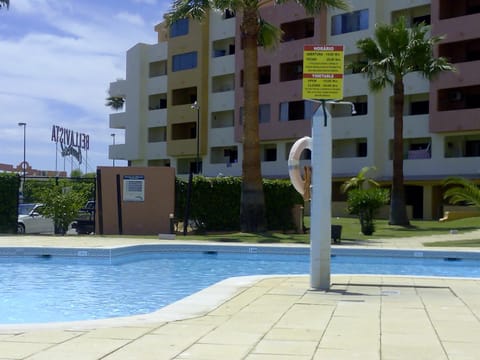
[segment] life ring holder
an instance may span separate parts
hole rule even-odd
[[[305,181],[302,177],[300,166],[300,159],[302,152],[306,149],[312,150],[312,137],[305,136],[297,140],[292,147],[289,154],[288,163],[288,167],[290,179],[294,187],[301,195],[305,197]]]

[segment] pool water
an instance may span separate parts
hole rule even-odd
[[[117,317],[149,313],[222,280],[233,276],[283,274],[309,274],[309,255],[290,255],[246,253],[241,254],[212,251],[202,252],[162,252],[121,256],[113,262],[93,262],[88,260],[46,256],[32,257],[3,258],[0,262],[0,324],[69,321]],[[456,259],[409,258],[341,256],[332,256],[331,267],[332,274],[379,274],[480,277],[480,262],[476,260]]]

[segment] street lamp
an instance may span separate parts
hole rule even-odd
[[[23,127],[23,161],[22,165],[23,171],[23,175],[22,194],[23,192],[23,188],[25,183],[26,173],[26,127],[27,123],[23,122],[19,122],[18,125]]]
[[[195,172],[196,174],[200,173],[200,169],[199,162],[200,162],[199,157],[199,151],[200,131],[200,106],[199,106],[197,101],[195,101],[191,106],[192,109],[197,111],[197,120],[196,135],[197,139],[196,148],[196,167]]]
[[[116,149],[112,148],[113,152],[112,160],[113,164],[113,167],[115,167],[115,150]],[[115,146],[115,138],[116,134],[114,133],[111,134],[113,141],[113,146]]]

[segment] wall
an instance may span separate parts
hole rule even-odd
[[[166,167],[98,167],[97,172],[97,197],[96,234],[113,235],[119,234],[130,235],[147,235],[168,234],[170,230],[170,222],[169,215],[174,213],[175,187],[175,168]],[[124,175],[144,175],[144,201],[123,201]],[[120,202],[117,201],[117,188],[120,194]],[[117,186],[117,174],[119,178],[119,190]],[[120,213],[122,221],[118,222]]]

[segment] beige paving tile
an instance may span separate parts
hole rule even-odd
[[[125,326],[127,327],[98,328],[90,331],[84,336],[89,337],[97,338],[120,339],[135,339],[154,330],[148,327],[143,328],[141,327],[131,327]]]
[[[274,354],[293,355],[312,356],[314,353],[317,346],[317,341],[299,341],[283,340],[281,341],[264,339],[257,344],[254,349],[252,353],[257,354],[268,354],[272,355]]]
[[[184,320],[186,321],[174,322],[165,324],[165,325],[155,329],[150,333],[153,335],[161,335],[189,337],[198,339],[205,334],[209,332],[217,326],[213,324],[202,324],[197,322],[193,322],[193,323],[189,320]]]
[[[443,346],[444,346],[448,355],[450,360],[478,360],[480,357],[479,342],[478,340],[474,342],[451,342],[449,341],[443,342]]]
[[[268,340],[283,340],[306,341],[320,341],[324,331],[323,329],[319,330],[311,329],[304,329],[296,328],[298,329],[287,328],[275,327],[266,334],[264,338]]]
[[[441,344],[436,336],[434,332],[420,336],[417,334],[409,334],[387,333],[382,333],[381,346],[382,358],[389,359],[436,359],[434,360],[448,359],[442,348]]]
[[[210,344],[222,344],[245,345],[249,345],[253,346],[255,344],[264,336],[264,332],[245,332],[238,330],[231,330],[227,331],[222,328],[216,330],[209,333],[201,338],[197,343]]]
[[[477,319],[473,319],[469,321],[458,321],[453,317],[452,320],[448,320],[434,321],[434,325],[439,337],[442,341],[465,342],[478,342],[480,350],[480,323]]]
[[[29,331],[9,337],[7,341],[18,342],[40,343],[51,344],[61,343],[63,342],[81,335],[85,334],[85,332],[81,332],[64,330],[39,330],[35,331]]]
[[[250,354],[244,359],[247,360],[310,360],[311,358],[310,356],[292,355],[267,354]]]
[[[380,354],[378,350],[352,349],[347,350],[343,349],[327,348],[319,347],[315,353],[313,360],[351,360],[355,359],[362,360],[380,360]]]
[[[334,306],[324,305],[295,304],[278,322],[276,326],[284,328],[321,330],[325,329],[329,321],[334,310]]]
[[[154,335],[150,334],[144,336],[117,349],[104,358],[107,360],[116,360],[139,359],[143,360],[170,359],[184,351],[198,340],[198,337],[187,337],[176,334],[169,335],[165,334]]]
[[[250,350],[250,346],[240,345],[231,345],[209,344],[196,344],[191,347],[174,358],[177,359],[186,359],[205,360],[222,359],[237,360],[244,359]]]
[[[81,360],[98,359],[103,357],[128,343],[128,340],[112,339],[99,339],[88,337],[76,338],[70,341],[57,345],[51,347],[43,351],[37,353],[27,358],[29,360],[47,360],[58,359]]]
[[[28,357],[52,346],[52,344],[44,343],[28,343],[24,342],[20,343],[16,342],[0,341],[0,356],[6,359],[24,359]]]
[[[374,352],[378,351],[380,348],[380,339],[378,335],[373,336],[368,334],[357,334],[356,336],[348,333],[330,333],[328,330],[322,338],[319,344],[321,348],[325,348],[342,349],[351,351]]]

